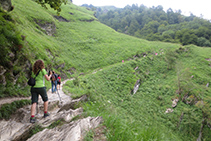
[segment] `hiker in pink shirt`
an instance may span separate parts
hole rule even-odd
[[[57,89],[58,89],[58,87],[59,87],[59,90],[60,90],[60,85],[61,85],[61,78],[59,74],[57,80],[58,85],[57,85]],[[58,86],[59,85],[59,86]]]

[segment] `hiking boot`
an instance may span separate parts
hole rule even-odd
[[[31,117],[30,119],[30,123],[34,123],[37,122],[36,118],[35,117]]]
[[[47,116],[51,116],[50,115],[48,112],[43,114],[45,115],[42,117],[46,118]]]

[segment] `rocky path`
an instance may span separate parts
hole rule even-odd
[[[0,108],[1,106],[2,105],[7,103],[11,103],[15,101],[27,99],[30,99],[32,97],[10,97],[12,98],[8,97],[10,98],[1,98],[0,101]],[[63,84],[64,84],[69,80],[70,80],[72,79],[68,79],[64,81],[62,81],[61,86],[61,90],[62,96],[64,94],[62,90],[62,88]],[[51,88],[48,92],[48,96],[50,96],[49,99],[51,97],[50,94],[51,94],[50,90],[51,92]],[[56,96],[51,96],[53,97],[54,97]]]
[[[51,90],[48,91],[49,102],[49,106],[48,110],[50,114],[50,116],[46,118],[43,118],[43,103],[41,99],[39,99],[39,103],[37,109],[37,114],[35,115],[38,121],[36,124],[29,123],[30,113],[30,105],[24,107],[18,110],[14,113],[9,121],[3,120],[0,121],[0,140],[7,141],[13,140],[14,141],[24,140],[35,141],[39,140],[54,141],[62,140],[65,141],[78,141],[83,140],[83,138],[88,131],[97,127],[102,121],[102,117],[86,117],[77,120],[73,120],[73,118],[82,114],[84,109],[80,108],[74,109],[74,105],[78,103],[87,99],[87,96],[85,95],[77,99],[72,100],[71,98],[62,91],[62,87],[68,80],[62,82],[61,89],[56,93],[51,94]],[[30,133],[37,124],[44,129],[32,136],[29,135]],[[61,120],[65,122],[63,125],[49,129],[48,128],[51,124]],[[5,98],[1,103],[3,103],[7,101]],[[9,100],[10,103],[13,100]]]

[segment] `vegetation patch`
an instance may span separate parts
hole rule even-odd
[[[202,111],[208,110],[209,104],[200,108],[199,103],[195,106],[196,102],[201,100],[201,94],[203,91],[203,96],[208,97],[202,101],[207,102],[209,101],[209,93],[210,89],[205,87],[206,83],[198,82],[196,74],[200,74],[199,70],[191,66],[197,66],[197,59],[196,54],[200,49],[193,46],[187,46],[176,50],[170,49],[164,49],[156,54],[150,52],[147,56],[124,62],[118,63],[108,67],[102,68],[102,70],[92,74],[88,74],[84,76],[79,76],[76,82],[69,82],[65,88],[70,93],[77,94],[70,88],[81,89],[90,93],[90,97],[88,102],[83,104],[83,107],[86,113],[91,116],[102,116],[104,120],[104,124],[108,129],[105,134],[109,140],[141,140],[160,140],[173,139],[182,140],[197,139],[201,126],[201,121],[205,118],[207,122],[203,122],[204,126],[203,133],[206,133],[208,129],[210,113],[206,112],[207,119]],[[130,93],[138,79],[140,80],[140,86],[136,94]],[[204,60],[204,64],[200,63],[200,67],[206,68],[204,75],[209,74],[209,66]],[[179,99],[176,107],[172,108],[172,99],[176,98]],[[90,132],[87,138],[94,138],[94,133]],[[164,113],[169,108],[173,109],[173,113]],[[202,137],[207,140],[210,136],[207,134]],[[202,80],[206,80],[205,76]],[[73,85],[77,83],[81,85]],[[186,100],[182,101],[186,96]],[[192,59],[196,61],[191,62]],[[206,93],[203,89],[206,89]]]
[[[3,104],[0,109],[0,120],[4,119],[9,120],[12,114],[14,114],[14,110],[15,111],[18,109],[23,107],[23,106],[31,104],[31,100],[18,100],[20,101],[15,101],[10,104]]]
[[[65,120],[64,119],[60,119],[54,122],[49,126],[46,128],[50,129],[54,129],[53,128],[62,126],[65,122]]]

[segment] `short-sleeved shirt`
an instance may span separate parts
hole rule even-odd
[[[58,80],[59,78],[59,82],[61,82],[61,77],[59,75]]]
[[[35,79],[36,83],[34,87],[34,88],[38,88],[45,87],[45,80],[44,75],[48,74],[47,73],[45,69],[42,69],[39,73],[37,77]],[[35,77],[35,75],[33,72],[32,77]]]

